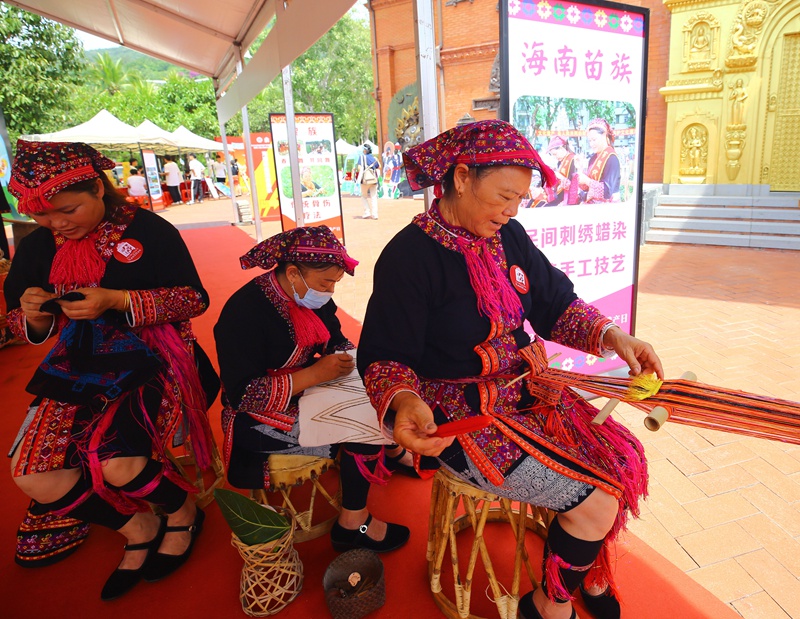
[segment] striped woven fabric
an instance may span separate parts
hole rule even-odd
[[[800,403],[715,386],[683,379],[661,381],[653,377],[621,377],[593,376],[549,368],[536,377],[534,381],[575,388],[601,396],[618,399],[648,413],[656,406],[663,406],[669,413],[669,421],[748,436],[766,438],[794,444],[800,444]]]

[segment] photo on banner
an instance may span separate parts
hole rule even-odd
[[[141,154],[143,162],[144,174],[147,184],[147,188],[150,200],[151,210],[157,211],[165,209],[163,194],[156,156],[154,151],[145,149],[141,149]]]
[[[309,226],[327,225],[339,240],[344,243],[342,207],[336,156],[333,114],[294,114],[302,193],[304,225]],[[287,123],[285,114],[269,114],[281,215],[282,230],[287,231],[297,226],[294,204],[289,151]]]
[[[573,3],[544,0],[501,0],[501,116],[521,130],[559,179],[554,191],[541,189],[539,174],[534,174],[530,194],[521,204],[517,217],[537,247],[574,282],[577,296],[597,307],[625,331],[633,334],[635,322],[637,269],[642,196],[642,169],[649,9],[602,1]],[[550,365],[593,375],[627,367],[617,356],[605,359],[547,342],[548,355],[559,354]]]

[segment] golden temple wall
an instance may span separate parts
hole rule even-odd
[[[665,5],[672,14],[670,41],[669,80],[660,91],[667,103],[667,137],[665,145],[664,182],[672,184],[720,184],[769,185],[771,191],[800,191],[800,18],[800,0],[747,0],[739,2],[666,0]]]

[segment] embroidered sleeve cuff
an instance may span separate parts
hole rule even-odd
[[[24,312],[21,308],[17,308],[8,312],[6,319],[11,332],[17,337],[34,345],[39,345],[45,342],[58,331],[57,326],[57,321],[54,316],[51,321],[50,327],[46,334],[40,338],[33,338],[29,332],[26,318]]]
[[[208,306],[200,292],[189,286],[183,287],[173,287],[148,290],[129,290],[131,301],[128,317],[128,322],[131,327],[136,327],[188,320],[204,313]]]
[[[580,299],[575,299],[558,320],[552,331],[551,338],[553,342],[598,356],[603,356],[602,338],[606,325],[613,325],[612,321],[603,315],[599,310]]]
[[[274,376],[266,376],[252,380],[247,386],[237,411],[258,414],[286,411],[290,405],[292,386],[292,375],[287,373]]]
[[[420,394],[420,387],[418,378],[413,370],[407,366],[393,361],[379,361],[371,364],[365,372],[364,379],[367,394],[373,406],[377,411],[379,423],[383,428],[384,420],[392,400],[397,394],[403,391],[410,391],[418,395]]]

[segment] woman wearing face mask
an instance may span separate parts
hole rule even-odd
[[[223,411],[224,449],[229,483],[240,488],[269,488],[267,460],[272,453],[333,457],[340,451],[342,510],[331,532],[332,545],[338,551],[361,547],[384,553],[404,545],[409,536],[409,528],[374,519],[366,508],[370,484],[385,480],[381,446],[351,443],[302,448],[299,443],[299,399],[305,389],[349,374],[354,369],[354,358],[345,351],[355,348],[342,333],[332,297],[336,283],[347,273],[352,276],[357,262],[349,256],[329,228],[320,226],[294,229],[263,241],[240,259],[243,268],[261,267],[267,271],[238,290],[227,302],[214,329],[223,388]]]

